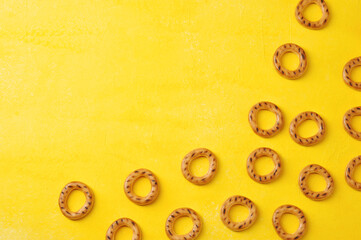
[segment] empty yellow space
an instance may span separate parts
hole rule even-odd
[[[260,175],[265,175],[273,171],[274,167],[275,167],[272,158],[268,157],[261,157],[256,160],[255,161],[255,172]]]
[[[357,131],[361,132],[361,116],[356,116],[352,118],[351,121],[352,128],[356,131]]]
[[[132,239],[133,233],[132,229],[127,227],[123,227],[119,229],[115,236],[115,240],[128,240]]]
[[[356,66],[358,67],[353,68],[351,74],[351,79],[356,82],[361,82],[361,66]]]
[[[305,18],[309,20],[310,21],[318,21],[322,16],[322,11],[320,7],[316,4],[311,4],[304,10],[304,14]]]
[[[68,206],[71,211],[75,212],[77,211],[85,204],[86,198],[84,193],[78,190],[75,190],[71,192],[68,198]]]
[[[230,219],[234,222],[241,222],[247,219],[249,215],[249,209],[247,207],[239,205],[234,205],[230,210],[229,217],[230,215]]]
[[[199,176],[197,177],[203,176],[208,172],[209,168],[209,160],[205,157],[201,157],[196,159],[195,159],[191,162],[190,167],[190,172],[195,176]]]
[[[356,168],[355,166],[353,177],[355,181],[360,182],[361,182],[361,167],[359,164]]]
[[[291,234],[297,231],[297,230],[299,226],[299,220],[295,215],[291,214],[284,214],[281,218],[281,225],[286,232]]]
[[[137,180],[137,181],[134,182],[133,189],[134,193],[139,196],[144,197],[148,195],[151,189],[151,185],[150,180],[144,177],[142,177]]]
[[[299,56],[296,54],[292,52],[288,52],[284,54],[281,59],[282,66],[291,71],[293,71],[297,69],[299,65]]]
[[[318,174],[310,174],[308,180],[307,178],[307,183],[310,189],[313,191],[317,192],[325,190],[326,186],[326,182],[324,177]]]
[[[299,125],[297,129],[297,132],[301,137],[306,138],[313,136],[318,133],[318,127],[317,123],[313,120],[306,120]]]
[[[193,226],[193,222],[191,218],[189,217],[181,217],[175,221],[174,228],[176,234],[183,235],[188,233],[192,230]]]
[[[266,110],[262,110],[257,113],[257,123],[259,127],[259,128],[264,129],[269,129],[273,127],[276,122],[276,116],[273,112]]]

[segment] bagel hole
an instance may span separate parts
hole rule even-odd
[[[356,182],[361,182],[361,168],[359,164],[358,167],[357,165],[354,169],[353,178]]]
[[[298,55],[292,52],[287,52],[282,56],[281,61],[281,63],[283,67],[291,71],[295,71],[298,68],[299,64],[300,64]]]
[[[308,187],[312,190],[310,191],[319,192],[320,192],[325,190],[327,185],[325,180],[324,177],[318,174],[310,174],[308,178],[307,183]]]
[[[85,204],[86,198],[85,194],[81,191],[79,190],[75,190],[71,192],[68,198],[68,207],[72,212],[76,212]]]
[[[287,233],[292,234],[296,232],[300,224],[298,217],[292,214],[285,213],[281,218],[280,222],[282,227]]]
[[[247,219],[249,215],[249,209],[247,207],[240,205],[235,205],[231,207],[229,214],[229,216],[232,222],[241,222]]]
[[[151,190],[151,185],[150,181],[146,178],[145,177],[141,177],[135,181],[133,187],[133,191],[137,196],[144,197],[148,195]]]
[[[190,165],[190,171],[193,176],[195,176],[200,177],[206,175],[210,167],[210,165],[209,160],[205,157],[199,157],[199,158],[192,160],[191,164]]]
[[[322,16],[322,12],[321,8],[317,4],[313,3],[311,4],[305,8],[303,13],[304,17],[310,21],[314,21],[312,22],[318,21],[320,20]]]
[[[361,82],[361,66],[356,66],[358,67],[354,67],[351,72],[351,79],[355,82]]]
[[[132,229],[128,227],[121,227],[117,232],[115,235],[115,240],[121,240],[132,239],[133,233]]]
[[[301,137],[306,138],[314,136],[318,131],[318,127],[317,123],[313,120],[306,120],[298,126],[297,131],[297,132]]]
[[[276,114],[273,113],[273,112],[266,110],[262,110],[257,113],[257,124],[259,128],[264,129],[270,129],[275,125],[276,121]]]
[[[354,116],[351,120],[351,124],[353,129],[356,131],[361,132],[361,116]]]
[[[193,227],[193,223],[192,218],[184,216],[186,217],[181,217],[176,220],[174,224],[174,230],[177,235],[184,235],[192,231]]]
[[[266,175],[273,171],[274,167],[275,167],[272,158],[268,157],[259,157],[255,162],[255,167],[254,165],[255,171],[256,173],[260,175]]]

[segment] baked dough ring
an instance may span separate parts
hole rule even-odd
[[[343,72],[343,78],[346,84],[355,89],[361,91],[361,82],[356,82],[351,79],[351,73],[354,68],[358,66],[361,66],[361,57],[357,57],[353,59],[352,58],[349,62],[348,61],[344,67]]]
[[[307,28],[315,30],[324,28],[327,23],[329,19],[329,11],[327,6],[324,0],[301,0],[298,4],[295,12],[296,18],[299,23]],[[322,13],[322,17],[317,21],[310,21],[305,18],[303,14],[304,10],[311,4],[317,4],[321,9]]]
[[[279,47],[276,51],[273,58],[274,65],[279,74],[284,77],[291,80],[299,78],[304,74],[307,68],[307,60],[305,52],[301,47],[295,44],[291,43],[287,43]],[[293,71],[289,70],[282,66],[281,59],[284,54],[290,52],[297,54],[299,57],[299,65],[297,69]]]
[[[360,141],[361,141],[361,132],[354,130],[351,124],[351,119],[355,116],[361,116],[361,106],[357,107],[356,107],[349,110],[345,113],[343,120],[344,127],[347,133],[354,138]]]
[[[287,240],[298,240],[302,238],[305,232],[306,228],[306,219],[302,211],[298,207],[291,205],[283,205],[276,209],[273,215],[273,226],[274,226],[277,233],[282,239]],[[291,234],[286,232],[285,231],[281,225],[280,220],[283,214],[292,214],[298,217],[300,224],[298,228],[295,233]]]
[[[324,138],[325,132],[325,125],[324,121],[321,116],[314,112],[313,112],[307,111],[309,112],[305,112],[301,113],[294,118],[291,123],[289,131],[292,138],[295,142],[301,145],[305,146],[309,146],[314,145],[318,143]],[[319,130],[316,135],[306,138],[301,137],[297,132],[297,129],[302,122],[306,121],[307,120],[313,120],[317,123]]]
[[[215,155],[209,150],[205,148],[201,148],[193,150],[186,155],[182,161],[181,168],[183,176],[190,182],[197,185],[204,185],[208,183],[214,178],[217,168],[217,161]],[[203,176],[199,177],[192,175],[189,168],[192,161],[200,157],[204,157],[208,158],[210,165],[210,166],[207,173]]]
[[[326,169],[319,165],[315,164],[311,164],[311,165],[306,166],[301,172],[299,176],[299,186],[304,195],[309,198],[316,201],[323,200],[327,198],[333,193],[334,189],[334,183],[333,179]],[[307,181],[307,180],[310,175],[311,174],[318,174],[324,177],[326,181],[327,185],[325,189],[323,191],[317,192],[312,191],[308,186]]]
[[[72,220],[78,220],[82,218],[83,218],[90,213],[93,207],[94,203],[94,195],[91,189],[85,184],[81,182],[70,182],[65,186],[61,192],[59,199],[59,206],[61,211],[64,216]],[[78,190],[83,192],[84,193],[86,197],[86,201],[84,205],[76,212],[73,212],[69,209],[67,201],[70,194],[73,190]]]
[[[361,183],[354,180],[353,175],[355,168],[356,167],[361,164],[361,155],[360,155],[351,160],[348,164],[346,168],[345,176],[346,180],[346,181],[350,187],[354,188],[356,190],[361,191]]]
[[[159,187],[158,182],[156,177],[150,170],[144,169],[138,169],[133,172],[127,177],[124,185],[124,189],[125,193],[129,200],[130,200],[136,204],[141,206],[145,205],[149,205],[155,201],[159,194]],[[133,186],[136,180],[137,180],[142,177],[146,178],[150,181],[151,185],[151,190],[148,194],[147,196],[143,197],[137,196],[133,191]]]
[[[280,131],[283,127],[284,122],[282,113],[278,106],[270,102],[260,102],[256,104],[250,109],[250,110],[248,119],[252,129],[257,135],[267,138],[272,137],[279,133]],[[260,110],[267,110],[273,112],[276,116],[276,122],[272,128],[267,130],[260,129],[258,126],[257,119],[257,115]]]
[[[249,155],[249,156],[247,160],[247,171],[250,177],[255,181],[259,183],[269,183],[277,179],[279,176],[281,172],[281,161],[279,155],[273,150],[269,148],[259,148],[255,150]],[[273,160],[275,166],[272,172],[266,175],[258,175],[255,171],[254,167],[255,161],[259,158],[264,156],[269,157]]]
[[[115,240],[115,237],[118,230],[123,227],[129,227],[133,232],[132,240],[142,240],[141,231],[138,225],[132,220],[128,218],[120,218],[112,223],[108,229],[106,235],[106,240]]]
[[[202,227],[202,222],[200,216],[193,210],[189,208],[180,208],[175,210],[171,213],[167,219],[165,229],[167,235],[169,239],[174,240],[192,240],[197,238],[201,231]],[[184,235],[177,235],[174,230],[174,225],[177,219],[181,218],[182,217],[189,217],[191,218],[193,222],[193,226],[192,230],[188,233]]]
[[[233,231],[239,232],[240,231],[246,230],[248,228],[252,226],[257,218],[257,212],[255,204],[249,199],[245,197],[241,196],[232,196],[226,200],[222,206],[220,215],[221,219],[225,226]],[[247,219],[241,222],[234,222],[230,219],[229,214],[229,213],[231,209],[234,205],[241,205],[247,207],[249,210],[249,215]]]

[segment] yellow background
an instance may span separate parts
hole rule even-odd
[[[360,142],[350,137],[343,129],[342,118],[346,110],[361,104],[361,93],[346,86],[342,79],[342,67],[350,59],[361,55],[361,29],[360,20],[361,0],[346,1],[328,0],[331,17],[326,29],[318,31],[307,30],[296,21],[294,13],[298,0],[227,0],[62,0],[1,0],[0,5],[0,190],[0,239],[104,239],[106,230],[113,221],[121,217],[130,217],[140,225],[145,239],[167,239],[164,230],[165,221],[170,212],[179,207],[191,207],[202,216],[204,227],[199,239],[279,239],[272,225],[272,213],[281,204],[294,204],[304,211],[308,220],[307,233],[303,239],[360,239],[361,194],[348,186],[344,179],[344,171],[347,163],[360,153]],[[215,153],[219,161],[219,170],[214,180],[208,185],[200,187],[186,181],[180,171],[181,160],[186,153],[197,147],[207,147]],[[61,190],[66,183],[77,180],[88,184],[95,193],[95,207],[87,217],[79,221],[70,221],[61,214],[57,202]],[[223,225],[219,218],[219,210],[224,200],[235,194],[243,195],[254,201],[259,211],[259,216],[254,226],[241,233],[232,232]],[[135,205],[127,199],[123,191],[123,182],[127,175],[136,168],[149,168],[159,177],[161,191],[155,204],[143,207]],[[280,154],[283,164],[283,172],[279,180],[267,185],[258,184],[248,177],[245,165],[250,151],[263,146],[272,148]],[[285,117],[285,127],[276,137],[265,139],[253,134],[247,120],[248,112],[252,105],[263,100],[274,102],[282,109]],[[312,201],[304,196],[298,188],[298,175],[302,168],[311,163],[317,163],[327,168],[335,180],[336,191],[329,199],[319,202]],[[304,147],[293,142],[288,133],[288,126],[293,117],[308,109],[320,114],[326,122],[326,136],[323,142],[313,147]],[[276,47],[291,41],[304,48],[310,63],[305,77],[291,81],[278,75],[272,63],[272,57]],[[74,208],[81,206],[83,196],[74,193],[70,203]],[[116,239],[131,239],[131,232],[123,229]],[[262,124],[270,126],[274,117],[263,113]],[[195,163],[198,172],[205,171],[205,161]],[[307,135],[316,129],[312,124],[301,129]],[[137,191],[146,192],[147,185],[142,181]],[[179,229],[189,226],[189,222],[183,222]],[[290,57],[286,64],[293,64],[294,58]],[[319,14],[315,8],[308,15]],[[271,166],[265,161],[261,169]]]

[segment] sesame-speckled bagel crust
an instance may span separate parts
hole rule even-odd
[[[221,219],[225,226],[233,231],[239,232],[247,229],[253,225],[257,218],[257,210],[255,204],[249,199],[245,197],[236,195],[229,198],[224,202],[222,206],[220,215]],[[234,205],[239,205],[247,207],[249,210],[249,214],[246,220],[245,220],[241,222],[233,222],[230,218],[229,214],[231,209]]]
[[[276,209],[273,215],[273,225],[277,233],[282,239],[287,240],[298,240],[302,238],[304,236],[306,228],[306,219],[304,214],[301,209],[295,206],[291,205],[283,205]],[[298,228],[295,232],[291,234],[286,232],[285,231],[281,225],[280,221],[281,217],[285,214],[292,214],[296,216],[299,220],[300,224]]]
[[[347,111],[344,116],[343,120],[344,128],[349,135],[358,140],[361,141],[361,132],[355,131],[351,124],[351,122],[352,118],[356,116],[361,116],[361,106],[358,106]]]
[[[304,195],[310,199],[318,201],[323,200],[327,198],[333,193],[334,189],[334,181],[332,177],[326,169],[319,165],[315,164],[311,164],[311,165],[306,166],[301,172],[299,176],[299,186]],[[309,179],[310,174],[318,174],[324,177],[326,181],[326,187],[323,191],[317,192],[312,191],[309,187],[307,183],[308,177]]]
[[[325,27],[329,20],[329,10],[326,4],[325,0],[301,0],[298,4],[296,8],[295,13],[296,18],[299,23],[307,28],[314,30],[316,30],[321,29]],[[322,17],[317,21],[310,21],[304,17],[304,11],[310,4],[317,4],[321,9],[322,13]]]
[[[352,88],[357,89],[355,90],[361,91],[361,82],[356,82],[351,79],[351,74],[352,70],[356,67],[361,66],[361,56],[350,60],[350,61],[345,64],[343,71],[343,78],[345,83]]]
[[[133,172],[126,178],[124,186],[124,191],[129,200],[130,200],[136,204],[141,206],[148,205],[154,202],[158,196],[159,194],[159,185],[156,177],[150,170],[144,169],[138,169]],[[134,193],[133,188],[134,183],[141,177],[145,177],[146,178],[150,181],[151,185],[151,189],[147,196],[143,197],[138,196]]]
[[[295,44],[291,43],[287,43],[282,45],[278,48],[274,54],[273,60],[275,68],[280,75],[286,78],[291,80],[299,78],[306,72],[307,66],[307,58],[304,50],[299,46]],[[289,52],[294,53],[298,55],[299,57],[299,65],[297,69],[295,70],[289,70],[285,68],[282,64],[281,59],[284,54]]]
[[[190,151],[184,158],[183,158],[181,166],[181,170],[184,177],[190,182],[197,185],[204,185],[209,183],[214,177],[216,173],[217,169],[217,160],[214,154],[209,150],[205,148],[201,148]],[[209,167],[208,171],[204,176],[198,177],[193,175],[190,170],[190,165],[192,161],[201,157],[206,157],[209,161]]]
[[[130,228],[133,232],[132,240],[142,240],[141,231],[138,225],[132,220],[128,218],[120,218],[112,223],[108,229],[106,235],[106,240],[115,240],[116,238],[116,234],[122,227],[126,227]]]
[[[253,132],[262,137],[269,138],[274,136],[280,132],[283,127],[284,122],[282,113],[278,106],[273,103],[269,102],[260,102],[256,104],[250,109],[248,119]],[[258,126],[257,117],[259,111],[261,111],[262,110],[267,110],[273,112],[276,116],[276,122],[272,128],[267,130],[262,129]]]
[[[175,210],[171,213],[167,219],[165,229],[167,235],[169,239],[174,240],[192,240],[197,238],[200,233],[202,229],[202,222],[200,216],[193,209],[187,208],[180,208]],[[192,230],[188,233],[183,235],[177,235],[174,229],[174,225],[177,219],[181,218],[182,217],[189,217],[191,218],[193,222],[193,226]]]
[[[70,182],[65,186],[61,192],[58,203],[61,211],[64,216],[72,220],[78,220],[82,218],[83,218],[90,213],[93,207],[94,203],[94,195],[91,189],[85,184],[81,182]],[[69,209],[67,201],[70,194],[73,190],[78,190],[84,193],[86,198],[86,202],[85,203],[77,212],[73,212]]]
[[[309,112],[305,112],[301,113],[295,117],[292,121],[290,125],[290,129],[289,130],[291,138],[297,143],[304,146],[310,146],[314,145],[318,143],[324,138],[325,132],[325,125],[324,121],[320,115],[314,112],[308,111]],[[312,120],[316,121],[317,124],[319,129],[316,135],[306,138],[301,137],[297,132],[297,129],[301,123],[302,123],[307,120]]]
[[[361,182],[359,182],[355,181],[353,176],[355,168],[359,165],[361,164],[361,155],[352,159],[348,164],[346,168],[345,177],[346,181],[350,187],[354,188],[356,190],[361,191]]]

